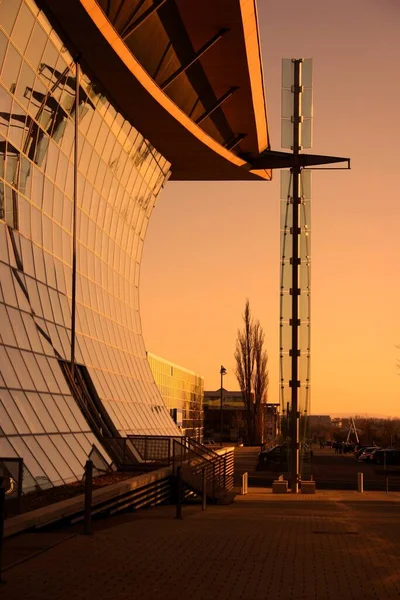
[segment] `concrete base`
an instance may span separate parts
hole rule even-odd
[[[286,494],[288,491],[288,483],[287,481],[279,480],[274,480],[273,483],[272,492],[276,494]]]
[[[304,494],[315,494],[316,492],[316,486],[315,481],[302,481],[301,484],[301,493]]]

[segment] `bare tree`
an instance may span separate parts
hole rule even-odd
[[[248,440],[251,443],[261,443],[263,439],[263,404],[267,401],[268,379],[268,357],[264,345],[265,337],[264,332],[258,320],[254,321],[251,314],[249,300],[246,301],[243,317],[244,325],[243,330],[238,329],[237,336],[235,354],[236,367],[235,372],[242,393],[246,408]]]
[[[254,353],[254,366],[253,381],[254,403],[254,413],[255,441],[263,442],[264,434],[264,405],[267,401],[268,385],[269,381],[268,364],[268,355],[264,348],[265,334],[258,320],[254,325],[253,335]]]

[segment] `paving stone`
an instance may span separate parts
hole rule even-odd
[[[204,512],[197,506],[184,507],[184,520],[175,520],[173,507],[161,507],[94,522],[94,536],[76,535],[47,551],[6,571],[4,575],[6,582],[0,590],[7,600],[104,600],[315,600],[397,600],[400,596],[400,494],[367,493],[362,495],[351,492],[319,492],[314,496],[287,496],[283,498],[261,489],[250,490],[248,496],[240,496],[231,506],[211,506]]]

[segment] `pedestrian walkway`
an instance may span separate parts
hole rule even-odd
[[[339,600],[397,600],[400,596],[400,494],[341,492],[320,492],[313,496],[272,495],[269,490],[257,488],[228,506],[209,506],[204,513],[199,506],[184,507],[184,520],[175,520],[173,507],[160,507],[95,522],[93,536],[83,536],[77,528],[77,534],[45,552],[4,572],[5,583],[0,588],[1,597],[10,600],[126,600]]]

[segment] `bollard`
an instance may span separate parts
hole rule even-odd
[[[363,474],[364,473],[360,472],[357,474],[358,492],[363,493]]]
[[[182,519],[182,485],[181,466],[177,466],[176,487],[176,494],[177,498],[176,507],[176,518],[178,519]]]
[[[241,490],[241,494],[244,495],[248,493],[248,474],[247,472],[243,474],[242,475],[242,481]]]
[[[85,465],[85,488],[84,511],[84,535],[92,535],[92,525],[91,521],[92,513],[92,498],[93,476],[93,462],[90,460],[88,460]]]
[[[3,546],[4,530],[5,508],[5,489],[2,484],[3,479],[0,475],[0,583],[3,583],[4,581],[2,577],[2,568]]]
[[[206,488],[207,484],[206,473],[206,468],[203,468],[202,473],[202,510],[205,511],[206,509],[207,503]]]

